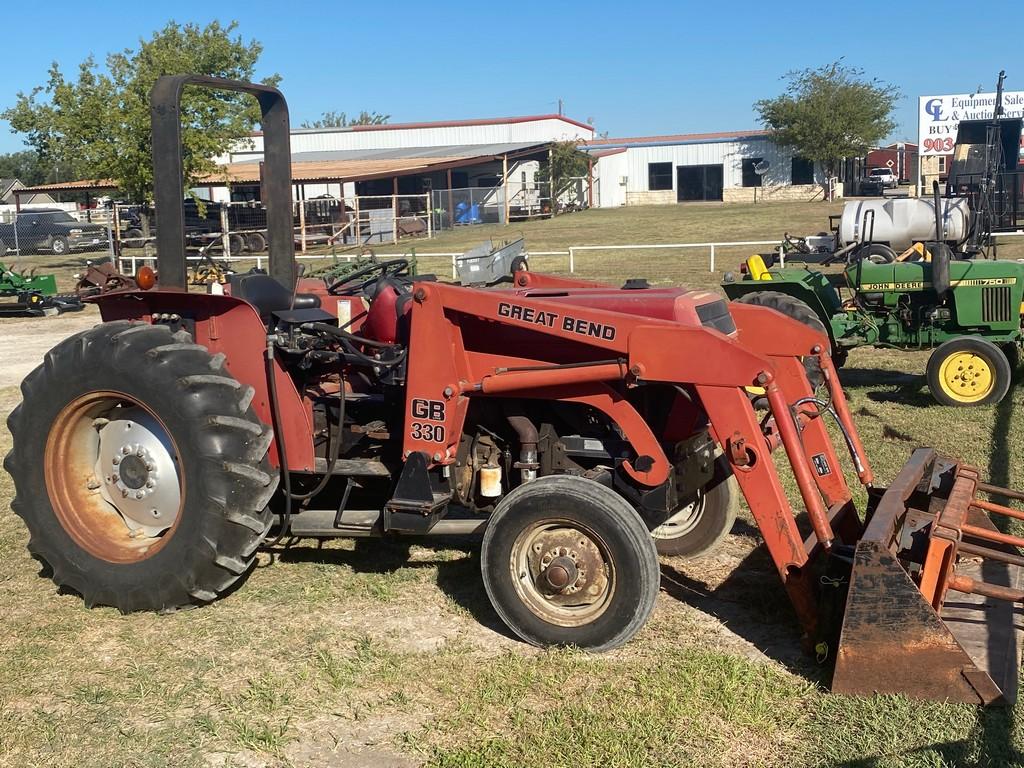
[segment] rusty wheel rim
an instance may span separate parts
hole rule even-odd
[[[185,494],[177,447],[162,421],[139,401],[118,391],[99,391],[80,396],[64,407],[53,422],[44,451],[44,473],[46,488],[55,516],[68,535],[87,552],[104,561],[123,564],[142,561],[158,553],[172,537],[179,522]]]
[[[607,610],[615,590],[615,569],[606,544],[596,532],[579,522],[560,519],[537,521],[520,533],[513,544],[510,560],[511,575],[518,596],[534,615],[547,622],[566,627],[577,627],[594,621]]]

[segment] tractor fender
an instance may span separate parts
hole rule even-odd
[[[179,326],[191,334],[195,343],[205,347],[212,355],[223,354],[228,371],[243,385],[252,388],[252,406],[262,423],[273,426],[266,366],[266,329],[256,310],[247,302],[231,296],[170,291],[152,290],[101,294],[89,300],[98,305],[104,322],[116,320],[139,320],[154,324],[156,315],[179,315],[180,321],[170,321],[173,327]],[[291,378],[279,361],[274,359],[274,371],[280,419],[290,470],[311,472],[315,469],[311,410],[303,401]],[[277,442],[282,436],[275,433],[269,454],[273,466],[279,467]]]

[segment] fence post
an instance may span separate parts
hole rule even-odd
[[[120,217],[119,206],[115,203],[113,206],[112,216],[113,226],[110,242],[111,248],[111,255],[112,261],[117,261],[120,257],[122,248],[121,237]]]
[[[426,200],[427,236],[427,240],[432,239],[433,225],[433,214],[431,208],[431,193],[427,193],[425,196]]]
[[[456,280],[458,276],[457,269],[457,256],[453,253],[451,257],[452,269],[452,278]]]
[[[712,243],[710,246],[710,272],[713,273],[715,272],[715,244]]]
[[[20,255],[20,248],[18,232],[19,215],[20,211],[16,210],[14,214],[13,221],[14,243],[14,249],[16,254]]]
[[[230,244],[229,219],[228,208],[226,203],[222,203],[220,210],[220,219],[222,235],[221,234],[223,253],[226,259],[230,258],[231,253]]]
[[[778,249],[780,267],[783,268],[785,267],[785,256],[784,247],[780,245]]]
[[[393,243],[397,244],[399,239],[398,234],[398,220],[399,222],[398,200],[397,195],[393,194],[392,197],[393,223]],[[397,187],[397,176],[395,182]]]
[[[299,200],[297,203],[299,211],[300,244],[300,252],[305,253],[307,248],[306,237],[306,226],[305,205],[305,201]]]
[[[355,242],[357,246],[361,245],[361,239],[360,204],[359,205],[360,198],[357,193],[354,197],[354,216],[355,224],[354,228]]]
[[[569,272],[574,274],[574,248],[570,246],[569,249]]]

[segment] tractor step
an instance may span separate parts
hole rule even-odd
[[[291,520],[290,533],[298,537],[323,538],[378,537],[384,534],[383,510],[346,510],[338,517],[336,510],[328,509],[309,509],[295,515]],[[487,524],[487,517],[477,515],[473,517],[446,517],[436,522],[429,530],[420,532],[422,535],[437,536],[465,536],[481,534]]]
[[[374,459],[338,459],[333,466],[332,476],[379,477],[392,477],[392,472],[384,463]],[[324,475],[328,470],[329,462],[325,459],[317,457],[314,463],[315,474]]]

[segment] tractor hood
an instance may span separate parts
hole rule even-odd
[[[517,295],[632,315],[676,322],[684,325],[711,327],[728,335],[735,335],[736,327],[729,311],[727,302],[718,294],[714,292],[673,287],[658,288],[616,289],[615,288],[536,288],[517,291]]]

